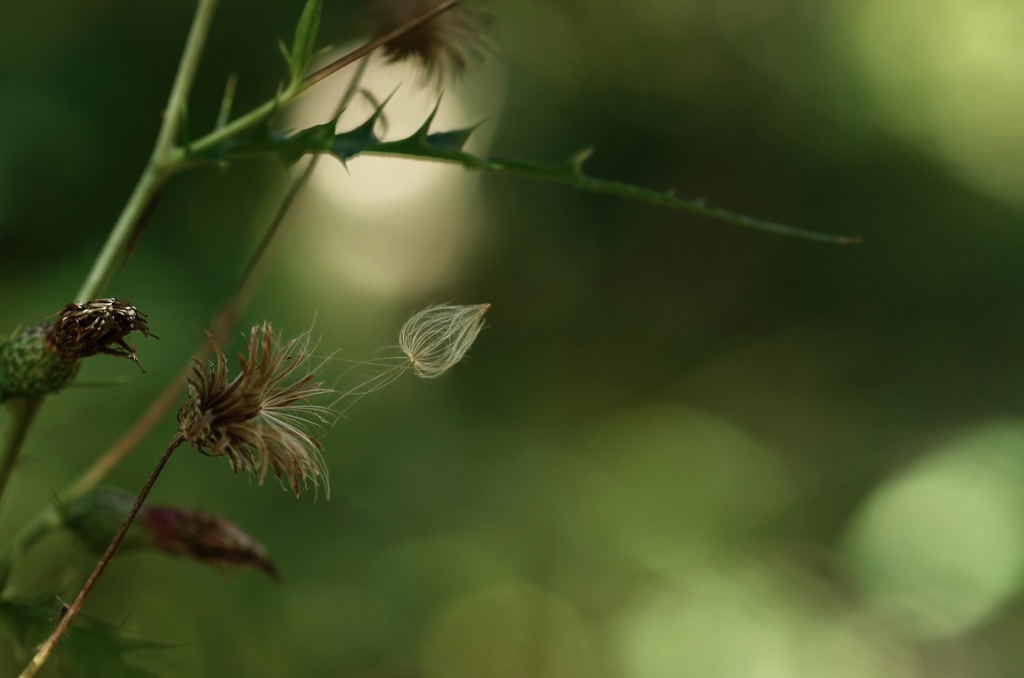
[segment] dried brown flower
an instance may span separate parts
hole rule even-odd
[[[256,473],[261,484],[270,470],[297,495],[310,483],[317,487],[321,478],[327,490],[327,471],[323,460],[321,444],[310,431],[332,423],[336,417],[330,404],[322,405],[313,402],[335,392],[315,379],[318,365],[308,365],[312,356],[308,332],[282,344],[275,336],[269,322],[253,327],[247,341],[247,352],[239,357],[240,374],[229,382],[226,357],[211,336],[217,360],[206,365],[194,360],[192,377],[188,380],[190,397],[178,413],[179,431],[186,442],[205,455],[226,457],[235,471],[242,469]]]
[[[75,358],[82,358],[100,353],[128,358],[139,365],[135,350],[128,335],[134,331],[141,332],[144,336],[155,337],[149,330],[146,316],[128,302],[111,298],[104,298],[81,303],[71,303],[59,311],[50,331],[49,342],[63,355]]]
[[[459,74],[466,68],[468,55],[481,60],[484,51],[491,49],[484,35],[491,24],[491,15],[459,5],[434,18],[424,25],[390,42],[381,49],[389,62],[397,62],[409,59],[418,60],[423,67],[428,78],[435,78],[440,82],[450,71],[454,76]],[[374,36],[381,37],[425,14],[440,4],[441,0],[369,0],[368,11]]]

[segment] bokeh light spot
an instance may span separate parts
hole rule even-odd
[[[919,675],[910,654],[869,616],[859,615],[832,597],[822,585],[797,570],[737,562],[716,562],[713,567],[678,572],[650,590],[620,619],[617,640],[624,675],[634,678],[734,678],[738,676],[756,678],[861,678],[867,675],[906,678]]]
[[[1022,423],[1003,423],[986,426],[944,446],[874,492],[856,516],[848,532],[848,553],[856,572],[880,606],[901,621],[909,631],[926,638],[951,636],[981,623],[1020,590],[1024,564],[1024,431]]]
[[[346,168],[334,158],[322,158],[294,217],[304,224],[296,258],[296,272],[311,286],[329,295],[340,285],[379,297],[402,299],[415,298],[446,283],[475,242],[481,207],[474,196],[480,177],[454,165],[389,157],[360,156],[350,160]],[[378,104],[391,94],[375,132],[383,139],[400,139],[419,129],[439,100],[438,92],[422,84],[423,77],[413,64],[385,64],[380,58],[371,60],[360,88],[375,97],[356,96],[341,118],[337,130],[349,131],[368,119]],[[485,119],[481,108],[491,114],[500,107],[501,81],[492,68],[484,70],[495,84],[476,86],[474,82],[461,82],[444,93],[430,130],[439,131],[468,127]],[[325,122],[330,116],[345,83],[336,88],[317,88],[305,93],[289,113],[289,126],[297,128]],[[493,125],[493,118],[475,132],[466,149],[484,154]]]
[[[1004,200],[1024,204],[1024,116],[1024,4],[1016,0],[929,0],[868,0],[850,5],[855,15],[837,11],[836,17],[854,48],[854,58],[862,67],[871,92],[882,106],[884,121],[893,129],[949,163],[950,167],[975,187]]]
[[[792,492],[781,461],[732,423],[716,415],[683,407],[661,405],[625,413],[607,422],[593,435],[593,452],[608,472],[603,476],[595,476],[589,488],[584,488],[584,498],[603,519],[619,548],[652,569],[669,569],[698,560],[740,538],[783,506]]]

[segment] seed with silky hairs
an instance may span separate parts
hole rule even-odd
[[[402,327],[399,336],[399,346],[417,376],[424,378],[437,378],[462,360],[483,327],[483,317],[491,305],[486,303],[474,305],[437,305],[428,307],[413,315]]]

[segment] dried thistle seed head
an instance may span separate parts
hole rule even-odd
[[[16,331],[10,338],[0,339],[0,401],[9,397],[38,397],[57,392],[71,383],[79,368],[78,358],[62,354],[53,347],[49,340],[52,329],[51,323],[43,323]]]
[[[193,364],[193,373],[189,380],[189,398],[178,413],[179,431],[186,442],[205,455],[226,457],[236,472],[240,469],[256,473],[261,484],[270,470],[297,495],[310,483],[317,487],[322,478],[327,490],[327,474],[320,443],[311,431],[333,424],[336,417],[331,404],[323,405],[316,402],[335,392],[315,379],[318,365],[309,364],[312,357],[309,332],[282,344],[267,322],[252,328],[246,343],[246,353],[239,357],[240,374],[228,381],[227,359],[211,335],[216,361],[205,366],[197,360]]]
[[[431,306],[413,315],[402,327],[399,336],[399,346],[417,375],[424,378],[435,378],[445,373],[463,358],[483,327],[483,317],[491,304],[479,304],[466,306],[448,305]]]
[[[141,332],[144,336],[155,337],[149,330],[146,317],[128,302],[111,298],[69,304],[59,311],[50,334],[50,342],[61,354],[76,358],[82,358],[100,353],[128,358],[139,365],[134,348],[128,335],[134,331]]]
[[[255,568],[280,581],[280,574],[269,558],[266,548],[232,522],[220,515],[206,511],[181,507],[144,505],[121,544],[121,548],[157,550],[169,555],[189,557],[206,564],[218,566]],[[63,523],[81,544],[90,550],[99,553],[105,551],[134,502],[135,497],[118,489],[109,488],[89,492],[62,509]]]
[[[389,62],[398,62],[411,59],[419,61],[428,79],[435,79],[439,83],[449,73],[456,76],[466,69],[468,55],[482,60],[483,52],[490,49],[485,33],[492,23],[490,15],[458,5],[436,17],[424,25],[390,42],[381,49]],[[429,12],[440,4],[442,0],[368,0],[368,10],[374,37],[381,37]]]

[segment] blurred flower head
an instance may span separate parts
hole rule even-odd
[[[283,343],[275,336],[269,322],[252,328],[246,343],[246,352],[239,356],[240,373],[229,381],[226,357],[212,337],[216,360],[206,365],[194,360],[192,375],[189,379],[189,398],[178,413],[179,429],[182,438],[203,454],[226,457],[235,471],[241,469],[256,473],[261,484],[270,470],[297,495],[310,483],[318,487],[321,479],[329,493],[321,445],[313,433],[336,420],[333,404],[317,404],[335,392],[317,380],[316,371],[323,363],[311,364],[312,353],[309,332]]]
[[[491,18],[488,14],[467,8],[460,4],[434,18],[422,26],[386,44],[381,50],[389,62],[398,62],[411,59],[419,61],[429,79],[435,78],[439,82],[448,74],[458,75],[466,68],[468,55],[480,59],[483,52],[490,48],[484,34],[491,24]],[[381,37],[427,13],[441,4],[441,0],[369,0],[368,9],[374,37]]]
[[[225,517],[208,511],[183,507],[144,505],[121,544],[122,549],[156,550],[169,555],[189,557],[205,564],[222,567],[258,569],[279,582],[281,577],[263,545]],[[104,553],[135,501],[135,496],[117,489],[105,488],[88,492],[62,508],[62,517],[65,525],[83,546],[97,553]]]

